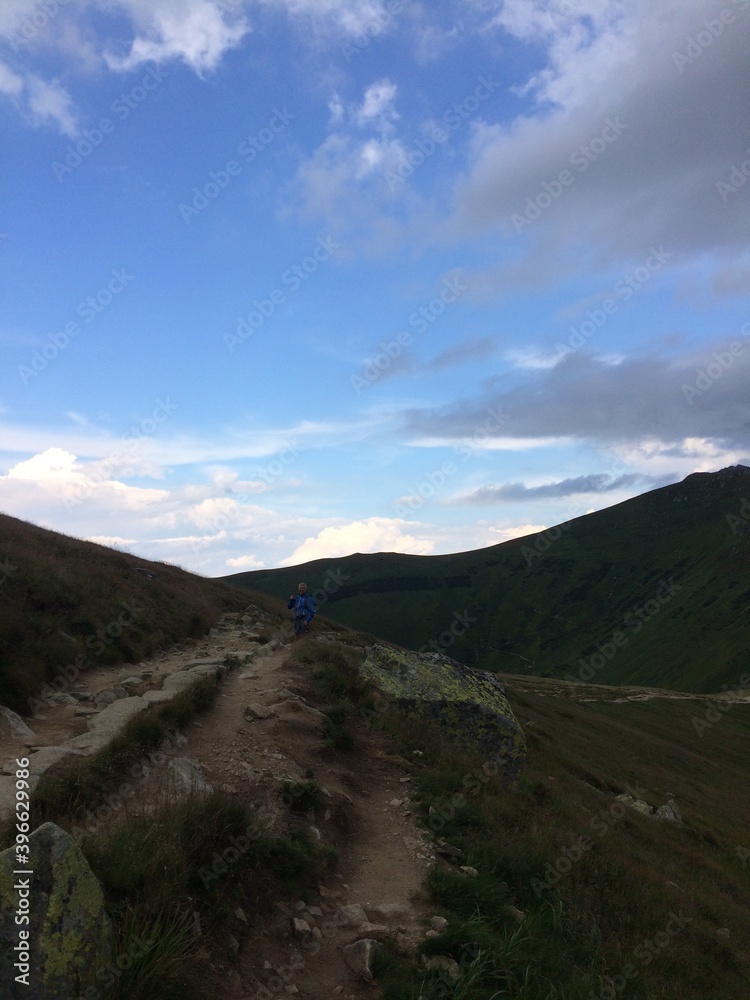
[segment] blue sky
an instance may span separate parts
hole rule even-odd
[[[610,505],[696,472],[750,462],[750,182],[750,0],[455,0],[432,6],[396,0],[4,0],[0,11],[0,352],[0,511],[211,576],[363,551],[441,553],[484,547]]]

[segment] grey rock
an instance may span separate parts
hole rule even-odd
[[[246,707],[244,715],[248,721],[263,720],[274,717],[276,713],[273,708],[255,703],[251,703]]]
[[[478,753],[497,768],[497,772],[509,780],[516,777],[526,758],[525,736],[513,713],[502,683],[495,673],[472,669],[440,653],[419,653],[375,644],[367,649],[367,657],[358,670],[362,679],[374,685],[385,700],[398,706],[402,713],[417,720],[424,720],[437,726],[448,741],[471,753]]]
[[[165,778],[168,792],[177,797],[184,797],[193,794],[211,794],[213,790],[212,786],[207,782],[201,765],[195,761],[185,758],[175,758],[168,762]]]
[[[122,730],[133,716],[147,709],[150,705],[143,697],[135,696],[116,701],[88,720],[89,732],[73,738],[66,741],[64,745],[76,749],[84,750],[89,754],[103,747],[113,740]]]
[[[98,976],[111,966],[114,957],[112,927],[105,910],[101,888],[73,837],[52,823],[45,823],[31,834],[30,841],[29,868],[33,875],[17,876],[12,873],[17,868],[14,847],[0,853],[0,979],[5,1000],[74,1000],[98,989]],[[19,971],[14,965],[20,930],[28,931],[29,955],[28,985],[17,982]],[[22,928],[15,925],[14,914],[21,903],[20,890],[13,888],[27,878],[29,882],[29,924]]]
[[[673,798],[668,804],[658,807],[654,816],[656,820],[681,824],[683,823],[682,817],[676,802]]]
[[[69,755],[80,755],[80,752],[68,746],[51,746],[47,747],[41,747],[29,756],[29,770],[32,775],[39,776],[45,773],[48,769]]]
[[[358,927],[368,922],[368,915],[364,908],[359,904],[349,904],[338,908],[335,914],[335,922],[337,926],[346,927]]]
[[[616,800],[628,806],[635,811],[647,816],[651,816],[654,812],[653,807],[643,800],[635,798],[626,793],[615,796]]]
[[[108,689],[103,689],[94,696],[97,706],[106,706],[112,704],[120,698],[112,687]]]
[[[37,742],[37,735],[30,729],[19,715],[6,707],[0,706],[0,727],[15,737],[21,742],[29,744],[33,744]]]
[[[380,946],[378,942],[372,939],[365,938],[344,947],[342,951],[346,963],[355,974],[367,981],[373,981],[372,961],[375,954]]]
[[[376,923],[380,922],[391,923],[410,917],[413,913],[412,907],[408,903],[402,902],[395,903],[384,903],[367,905],[367,918],[371,921]]]

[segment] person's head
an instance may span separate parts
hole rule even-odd
[[[298,590],[300,594],[302,594],[306,593],[307,587],[306,583],[300,583],[298,586]]]

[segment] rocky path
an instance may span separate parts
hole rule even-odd
[[[322,740],[322,708],[305,667],[290,659],[286,626],[252,615],[227,617],[207,639],[137,666],[93,671],[81,677],[37,718],[27,720],[34,728],[33,739],[3,732],[0,742],[0,760],[6,761],[6,774],[13,758],[40,746],[58,747],[75,738],[85,744],[91,726],[114,690],[119,705],[127,698],[156,699],[189,668],[211,670],[194,664],[231,656],[245,662],[224,676],[216,705],[209,713],[189,724],[148,769],[127,809],[147,810],[172,787],[169,762],[176,757],[196,762],[207,784],[251,803],[270,833],[282,833],[288,811],[281,794],[285,780],[294,787],[311,779],[323,789],[324,804],[304,818],[314,836],[340,852],[335,875],[319,886],[314,900],[279,903],[273,918],[260,929],[246,928],[244,912],[237,912],[231,938],[235,959],[216,968],[226,984],[221,1000],[248,1000],[263,996],[370,998],[375,990],[367,972],[369,942],[389,938],[410,949],[423,937],[431,915],[422,891],[425,874],[434,860],[432,849],[414,819],[410,801],[411,783],[406,762],[394,756],[386,740],[360,720],[353,722],[355,745],[349,752],[332,752]],[[259,646],[255,641],[273,634],[272,640]]]

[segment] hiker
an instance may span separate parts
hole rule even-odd
[[[298,595],[291,594],[288,603],[288,609],[294,608],[294,629],[295,641],[310,633],[309,626],[314,616],[315,612],[314,604],[312,599],[307,593],[307,587],[305,583],[300,583],[298,587]]]

